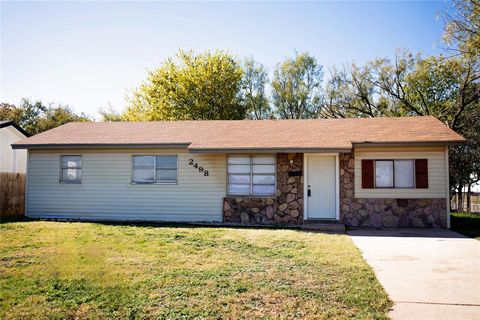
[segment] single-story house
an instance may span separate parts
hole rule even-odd
[[[59,218],[93,220],[108,220],[216,222],[255,224],[302,224],[314,221],[334,221],[355,227],[421,227],[444,228],[449,225],[449,195],[448,146],[465,142],[463,138],[433,117],[404,117],[400,118],[285,120],[195,121],[160,122],[70,123],[15,143],[13,149],[28,149],[26,216],[34,218]]]
[[[0,172],[25,173],[26,169],[27,150],[16,150],[12,149],[11,145],[30,136],[29,134],[19,126],[12,121],[0,121]]]

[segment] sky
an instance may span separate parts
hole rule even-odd
[[[68,105],[78,112],[84,112],[100,120],[98,110],[110,107],[119,112],[126,107],[126,94],[145,80],[148,71],[158,67],[165,58],[172,56],[180,49],[191,49],[198,51],[221,49],[227,50],[240,59],[251,56],[272,72],[276,64],[294,55],[294,51],[307,51],[316,57],[326,70],[332,66],[348,62],[363,63],[375,57],[392,57],[398,47],[428,55],[441,53],[442,20],[436,17],[448,4],[442,1],[310,2],[77,2],[18,2],[0,1],[0,101],[17,104],[24,98],[51,103]]]

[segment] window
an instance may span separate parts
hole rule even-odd
[[[132,182],[137,183],[177,183],[177,155],[164,155],[160,156],[146,155],[137,155],[133,157],[133,165]]]
[[[81,156],[77,155],[66,155],[61,157],[61,165],[60,182],[73,183],[81,183],[81,177],[82,163]]]
[[[414,160],[395,160],[394,165],[395,188],[414,188]]]
[[[414,188],[414,160],[375,160],[375,188]]]
[[[275,160],[275,156],[269,155],[261,155],[247,156],[233,155],[228,157],[228,194],[233,195],[275,195],[275,173],[276,169]]]
[[[394,186],[393,181],[394,180],[393,173],[393,162],[395,161],[387,160],[388,161],[382,160],[377,160],[375,164],[375,171],[376,181],[375,183],[376,187],[381,188],[391,188]]]

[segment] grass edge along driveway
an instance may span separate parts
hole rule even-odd
[[[480,214],[478,213],[455,212],[451,212],[451,229],[466,236],[480,240]]]
[[[392,304],[374,274],[348,236],[288,230],[189,227],[160,227],[36,221],[0,224],[0,319],[37,318],[62,319],[84,318],[91,319],[115,318],[212,319],[344,318],[375,319],[387,318],[387,313]]]

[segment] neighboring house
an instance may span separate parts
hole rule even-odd
[[[70,123],[13,144],[15,149],[28,149],[26,216],[38,218],[65,218],[95,220],[202,221],[234,222],[248,224],[302,224],[310,221],[337,221],[349,226],[374,227],[447,227],[449,222],[448,145],[462,143],[464,139],[433,117],[395,118],[304,120],[180,121],[166,122]]]
[[[18,150],[12,149],[11,145],[15,143],[28,137],[28,133],[26,132],[12,121],[0,121],[0,172],[12,172],[25,173],[26,169],[27,150]]]

